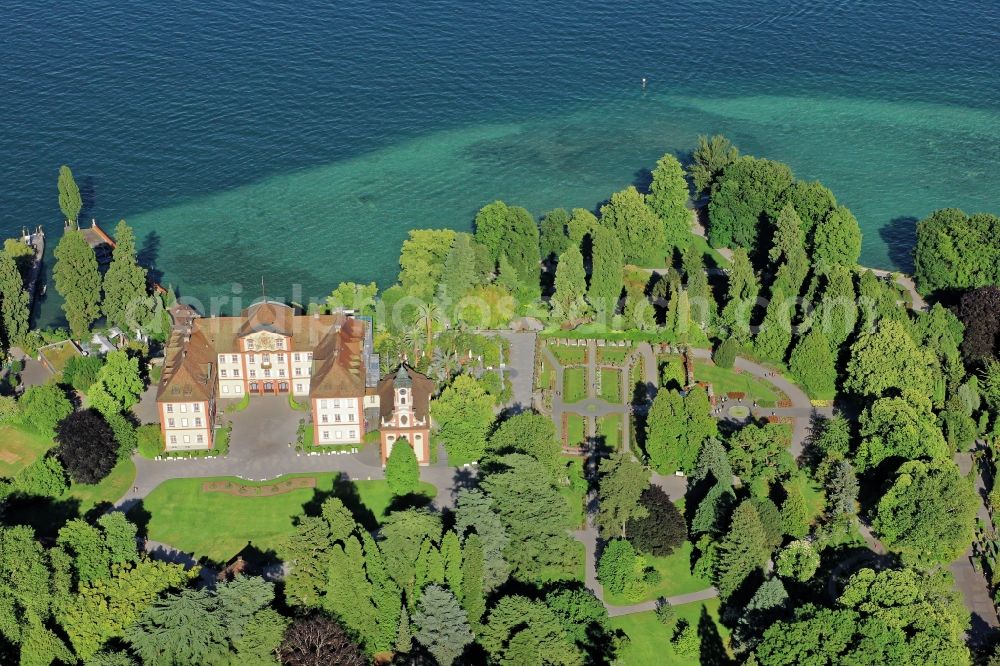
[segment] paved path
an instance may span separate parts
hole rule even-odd
[[[990,632],[1000,626],[996,608],[990,595],[988,582],[982,572],[974,566],[974,548],[970,545],[966,552],[949,565],[949,569],[954,575],[956,587],[961,591],[966,607],[972,616],[972,624],[969,634],[971,641],[975,644],[984,644],[988,639]],[[981,473],[977,470],[974,485],[979,504],[977,518],[986,526],[992,525],[992,519],[984,503],[986,489]],[[964,477],[973,469],[974,461],[971,454],[967,452],[955,453],[954,460]],[[985,448],[985,443],[977,441],[977,446]]]
[[[510,342],[510,358],[505,360],[505,366],[500,371],[511,380],[512,388],[512,401],[508,408],[515,413],[532,409],[533,379],[537,333],[527,331],[498,331],[494,333]]]
[[[868,269],[878,277],[887,278],[891,278],[895,283],[909,294],[911,302],[910,308],[915,311],[925,311],[929,308],[926,302],[916,289],[914,281],[911,276],[902,273],[880,269]]]

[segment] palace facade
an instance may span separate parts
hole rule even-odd
[[[361,444],[366,432],[383,426],[381,459],[385,462],[393,443],[406,436],[423,465],[430,461],[429,399],[434,387],[431,380],[405,367],[379,382],[379,358],[373,351],[372,322],[343,313],[299,315],[288,305],[265,301],[250,306],[237,317],[198,317],[193,311],[177,319],[165,351],[165,359],[157,396],[162,435],[167,451],[212,449],[219,400],[251,400],[254,395],[288,395],[310,406],[314,445]]]

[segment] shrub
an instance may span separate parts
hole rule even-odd
[[[674,608],[667,599],[661,598],[658,602],[655,612],[657,618],[660,623],[668,626],[675,620],[676,612]]]
[[[699,656],[700,648],[700,640],[695,626],[683,619],[677,622],[677,628],[675,633],[671,640],[671,644],[675,653],[679,656],[691,659],[695,659]]]
[[[811,579],[816,572],[820,564],[820,555],[809,542],[799,540],[790,542],[780,553],[777,559],[776,568],[778,574],[785,578],[790,578],[802,582]]]
[[[404,437],[395,442],[386,464],[385,476],[388,485],[393,495],[405,495],[415,492],[419,483],[419,472],[418,463],[413,449]]]
[[[23,469],[14,477],[13,490],[31,496],[59,498],[68,490],[69,485],[67,481],[64,468],[54,456],[45,456],[37,460]]]
[[[741,350],[740,344],[735,338],[731,337],[721,343],[713,352],[713,361],[718,367],[726,369],[731,369],[735,362],[737,356]]]
[[[138,427],[137,431],[138,453],[145,458],[152,459],[159,455],[163,452],[165,445],[160,427],[155,424],[149,424]]]
[[[103,365],[102,359],[94,354],[90,356],[73,356],[67,362],[63,371],[63,383],[71,386],[78,391],[86,393],[97,380],[99,371]]]

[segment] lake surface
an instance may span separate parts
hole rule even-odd
[[[254,298],[264,276],[269,296],[301,301],[328,293],[339,280],[393,282],[400,244],[409,229],[445,226],[467,230],[478,207],[499,197],[538,215],[555,206],[596,208],[612,192],[639,180],[666,150],[685,155],[701,133],[725,132],[745,152],[786,161],[800,178],[822,180],[857,216],[865,233],[862,262],[879,267],[909,268],[914,220],[941,206],[1000,212],[1000,3],[947,0],[795,2],[784,0],[729,2],[613,3],[519,0],[498,3],[281,0],[123,3],[93,0],[55,6],[35,0],[4,3],[4,39],[0,41],[0,233],[44,223],[54,246],[60,227],[55,181],[59,164],[71,164],[86,198],[84,216],[110,228],[124,216],[143,238],[143,254],[183,296]],[[56,317],[51,297],[43,323]]]

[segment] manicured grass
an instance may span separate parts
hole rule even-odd
[[[606,369],[600,369],[601,379],[601,398],[613,404],[622,404],[621,377],[622,372],[618,370]]]
[[[82,515],[98,504],[105,502],[114,503],[128,492],[136,477],[136,466],[130,458],[118,463],[111,471],[108,476],[97,484],[72,484],[67,497],[80,501],[79,511]]]
[[[798,486],[802,493],[807,507],[809,511],[810,521],[815,522],[822,514],[825,504],[825,494],[821,485],[810,479],[803,473],[801,473],[793,479],[791,483]]]
[[[689,593],[705,589],[711,586],[711,581],[693,575],[690,571],[691,554],[693,549],[691,542],[686,542],[667,557],[656,557],[644,554],[648,565],[657,569],[662,574],[662,581],[657,585],[649,588],[646,595],[639,599],[630,599],[623,596],[615,595],[605,590],[605,600],[612,605],[627,605],[643,601]]]
[[[711,363],[695,361],[694,379],[712,383],[715,394],[720,397],[731,392],[742,392],[746,394],[746,400],[756,400],[762,403],[776,403],[780,396],[769,383],[748,373],[737,374],[735,370],[721,368]]]
[[[52,440],[26,429],[12,425],[0,425],[0,477],[12,477],[19,471],[33,462],[53,446]]]
[[[219,492],[203,492],[203,484],[210,481],[226,481],[249,484],[233,477],[220,477],[170,480],[157,487],[143,500],[142,511],[150,514],[146,533],[150,539],[166,543],[183,551],[218,562],[225,562],[250,542],[261,551],[273,550],[280,555],[283,542],[294,530],[293,520],[298,516],[316,513],[322,501],[331,496],[340,496],[366,529],[376,528],[393,498],[384,480],[350,482],[341,479],[339,472],[289,475],[315,478],[317,487],[296,489],[284,494],[266,497],[241,497]],[[421,483],[420,493],[432,498],[437,490],[431,484]],[[282,477],[258,485],[272,484],[288,477]]]
[[[537,380],[538,384],[536,388],[549,390],[553,389],[553,385],[555,373],[549,361],[543,356],[541,359],[541,368],[538,374]]]
[[[583,459],[574,457],[568,460],[567,470],[570,481],[569,485],[559,486],[559,492],[566,500],[570,510],[571,521],[574,530],[583,527],[585,512],[584,505],[587,485],[583,475]]]
[[[600,363],[605,364],[612,364],[619,365],[623,364],[625,360],[631,351],[631,348],[625,347],[615,347],[611,348],[605,347],[598,347],[598,358]]]
[[[622,438],[622,414],[611,414],[597,419],[597,429],[598,435],[604,437],[604,445],[610,449],[617,449],[620,447]]]
[[[580,415],[571,413],[567,415],[567,444],[570,446],[576,446],[583,443],[585,438],[584,417]]]
[[[728,643],[729,632],[719,621],[719,609],[720,603],[718,599],[712,599],[702,602],[696,602],[675,607],[676,614],[674,624],[668,626],[660,623],[653,611],[630,614],[611,618],[611,626],[615,629],[621,629],[627,634],[630,640],[628,644],[617,656],[616,663],[625,666],[646,666],[650,664],[661,666],[696,666],[701,662],[698,657],[690,658],[682,657],[674,653],[670,640],[674,632],[677,620],[684,619],[696,627],[701,623],[703,608],[707,611],[721,637],[724,644]]]
[[[586,346],[550,345],[550,349],[562,366],[577,365],[581,365],[586,363],[587,351]]]
[[[701,251],[706,259],[706,266],[711,268],[713,263],[715,268],[727,268],[731,262],[720,254],[716,249],[711,247],[705,238],[692,234],[692,245]]]
[[[586,369],[581,367],[567,368],[564,372],[564,377],[563,398],[566,403],[574,403],[582,400],[587,397],[586,384]]]

